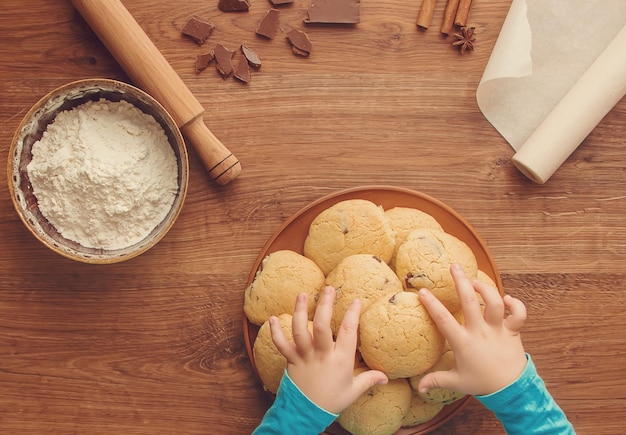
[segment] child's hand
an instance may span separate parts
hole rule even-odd
[[[467,394],[476,395],[484,395],[493,393],[505,387],[517,379],[527,365],[527,360],[520,336],[520,331],[526,319],[526,308],[522,302],[510,296],[501,297],[498,290],[489,285],[476,281],[472,283],[465,275],[459,265],[453,264],[450,270],[456,285],[465,321],[461,326],[452,315],[434,295],[425,289],[420,290],[419,295],[422,302],[453,349],[455,358],[455,367],[451,370],[430,373],[422,378],[419,384],[419,390],[425,392],[432,388],[447,388]],[[475,291],[481,295],[486,305],[483,315]],[[505,316],[505,307],[511,313]]]
[[[337,414],[347,407],[369,388],[376,384],[387,383],[387,376],[380,371],[370,370],[353,377],[358,327],[361,306],[360,301],[356,300],[352,302],[344,317],[335,343],[333,339],[330,323],[336,290],[328,285],[323,291],[314,316],[312,337],[307,328],[308,320],[307,314],[308,298],[306,294],[298,294],[293,315],[292,327],[295,344],[287,340],[276,317],[270,318],[270,328],[273,341],[278,349],[287,358],[287,371],[291,379],[310,400],[326,411]]]

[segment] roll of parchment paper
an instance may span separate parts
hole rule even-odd
[[[517,153],[513,160],[521,171],[534,181],[544,183],[580,144],[623,94],[625,50],[620,51],[620,44],[624,44],[624,27],[626,23],[626,0],[513,0],[476,92],[477,103],[485,117]]]
[[[626,93],[626,27],[625,25],[612,41],[549,114],[516,153],[512,160],[515,166],[530,179],[541,184],[545,183]]]

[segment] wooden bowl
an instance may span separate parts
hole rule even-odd
[[[303,253],[304,241],[311,223],[319,213],[337,203],[349,199],[363,199],[371,201],[387,210],[393,207],[405,207],[416,208],[433,216],[445,230],[466,243],[475,255],[479,268],[494,280],[498,288],[502,293],[502,283],[494,260],[482,239],[467,221],[453,209],[436,199],[425,194],[404,188],[389,186],[364,186],[340,191],[321,198],[308,205],[284,222],[270,238],[260,252],[249,274],[246,286],[250,285],[254,279],[263,259],[272,252],[285,249]],[[399,430],[395,435],[420,435],[429,433],[442,425],[458,413],[469,400],[469,395],[446,406],[432,419],[424,423],[411,427],[406,427]],[[249,359],[254,372],[258,375],[252,351],[259,327],[249,322],[244,313],[243,320],[244,338]],[[324,433],[328,435],[350,435],[337,423],[333,423]]]
[[[20,124],[12,140],[8,162],[8,183],[12,201],[20,218],[28,230],[43,244],[58,254],[76,261],[98,264],[114,263],[130,259],[146,251],[156,244],[171,228],[180,212],[186,196],[189,173],[188,156],[183,137],[175,122],[169,114],[154,98],[137,88],[123,82],[106,79],[88,79],[69,83],[54,90],[38,101],[30,110]],[[143,240],[122,249],[104,249],[83,246],[62,236],[56,229],[41,213],[28,175],[27,166],[32,158],[32,147],[35,142],[41,139],[44,131],[60,112],[71,109],[89,101],[96,101],[102,98],[115,102],[125,100],[154,118],[163,128],[176,157],[178,169],[177,179],[178,189],[171,207],[165,218]]]

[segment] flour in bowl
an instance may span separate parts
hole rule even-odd
[[[41,213],[64,237],[89,248],[100,248],[109,250],[126,248],[144,239],[167,216],[178,190],[176,158],[163,129],[154,118],[125,101],[115,102],[102,99],[88,102],[70,110],[60,112],[32,148],[32,159],[27,168],[29,178]]]

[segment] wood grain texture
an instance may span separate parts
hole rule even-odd
[[[212,184],[196,153],[190,148],[190,182],[187,200],[179,219],[165,238],[149,252],[121,264],[97,266],[71,262],[42,247],[25,229],[13,209],[7,189],[0,189],[0,432],[26,434],[122,433],[127,434],[250,434],[270,405],[247,361],[241,326],[244,284],[257,253],[280,224],[306,204],[338,189],[371,184],[399,185],[432,195],[457,210],[474,226],[489,247],[501,271],[506,291],[524,300],[530,312],[523,339],[552,393],[581,434],[613,434],[622,432],[621,416],[625,413],[626,314],[626,182],[623,143],[626,136],[626,100],[617,105],[545,186],[536,185],[520,174],[509,161],[514,152],[482,116],[475,101],[475,91],[509,7],[510,0],[474,0],[469,23],[477,28],[476,51],[461,57],[438,31],[446,2],[437,2],[431,30],[418,31],[414,22],[421,3],[386,0],[362,1],[362,22],[355,26],[304,26],[307,0],[281,9],[281,30],[272,41],[256,37],[253,31],[271,3],[256,0],[248,13],[222,13],[214,1],[127,0],[123,2],[206,110],[205,119],[211,130],[242,162],[243,173],[227,187]],[[5,153],[0,157],[5,166],[11,137],[31,105],[55,87],[77,79],[101,77],[129,80],[69,2],[30,1],[27,9],[18,0],[5,0],[0,11],[0,138]],[[220,77],[212,66],[198,75],[194,69],[195,55],[209,51],[218,42],[234,50],[243,42],[259,54],[264,64],[248,85]],[[473,400],[466,409],[435,433],[503,433],[497,419]],[[218,27],[202,47],[179,33],[192,14],[212,20]],[[293,56],[283,34],[294,26],[308,32],[314,48],[309,59]]]

